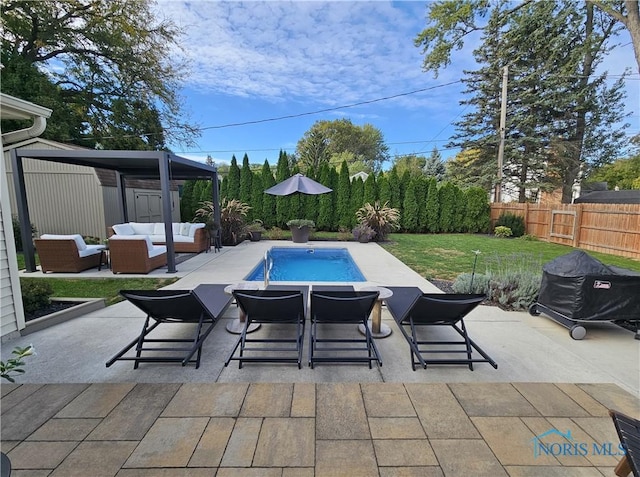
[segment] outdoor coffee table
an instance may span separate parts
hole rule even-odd
[[[382,322],[382,302],[386,299],[391,297],[394,293],[389,289],[384,287],[374,286],[367,286],[358,290],[361,291],[378,291],[379,295],[374,305],[368,325],[373,338],[384,338],[388,336],[392,333],[392,329],[387,325]],[[360,332],[364,335],[366,334],[364,326],[362,324],[358,327]]]
[[[246,316],[242,308],[238,306],[238,317],[229,321],[226,327],[227,331],[233,334],[241,334],[245,326]],[[256,290],[260,288],[259,283],[247,282],[242,282],[230,285],[224,288],[225,293],[232,295],[234,290]],[[261,324],[259,323],[253,323],[248,326],[247,333],[255,331],[260,328]]]

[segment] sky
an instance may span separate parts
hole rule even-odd
[[[257,1],[239,2],[158,0],[158,13],[176,23],[186,34],[181,40],[184,50],[174,53],[185,57],[191,66],[183,78],[182,98],[189,120],[203,129],[195,147],[170,143],[171,150],[179,155],[201,161],[210,155],[217,164],[228,163],[234,153],[239,162],[246,152],[251,163],[262,164],[266,158],[274,166],[281,149],[293,154],[298,141],[316,121],[349,118],[355,125],[371,124],[381,131],[391,156],[410,154],[429,155],[436,146],[445,160],[459,151],[445,147],[456,128],[452,125],[467,111],[461,104],[463,71],[477,68],[471,54],[478,41],[468,41],[462,50],[454,52],[451,65],[439,72],[437,77],[422,70],[423,54],[413,40],[425,26],[426,2],[348,1],[314,2]],[[629,38],[626,32],[602,66],[612,75],[620,75],[627,66],[636,74],[626,81],[629,135],[640,133],[640,82]]]

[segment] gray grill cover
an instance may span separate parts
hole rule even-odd
[[[617,320],[636,321],[640,320],[640,273],[612,266],[607,266],[582,251],[574,251],[566,255],[561,256],[543,265],[543,275],[539,294],[538,303],[571,319],[580,320]]]

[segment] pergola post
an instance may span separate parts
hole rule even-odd
[[[170,174],[170,165],[169,156],[166,152],[159,156],[158,161],[162,196],[163,216],[165,227],[165,242],[167,249],[167,273],[176,273],[175,255],[175,249],[172,228],[172,217],[169,176]]]
[[[22,157],[18,157],[16,149],[11,149],[12,170],[16,199],[18,218],[20,223],[21,235],[26,272],[36,272],[35,258],[30,219],[27,200]]]

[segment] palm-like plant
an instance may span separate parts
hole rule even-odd
[[[229,200],[225,198],[222,202],[220,213],[221,221],[220,226],[222,243],[228,245],[235,245],[240,241],[247,232],[246,219],[247,214],[251,207],[247,204],[236,199]],[[203,201],[199,209],[196,210],[196,217],[204,219],[207,224],[213,224],[213,212],[214,210],[212,201]]]
[[[359,223],[371,227],[376,233],[375,240],[380,242],[386,240],[386,236],[392,231],[400,228],[399,222],[400,216],[398,209],[388,207],[388,201],[382,205],[377,201],[373,204],[367,203],[356,212],[356,216]]]

